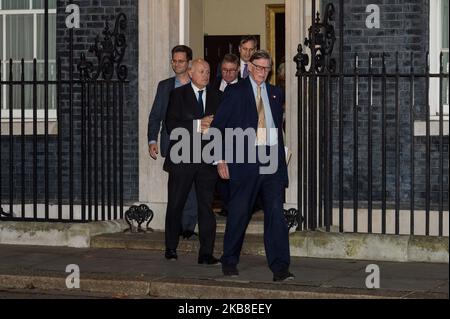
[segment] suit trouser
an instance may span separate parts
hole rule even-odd
[[[219,193],[220,199],[222,200],[223,206],[222,206],[227,212],[228,210],[228,204],[230,197],[230,188],[229,184],[230,184],[228,180],[224,180],[220,179],[219,180],[217,184],[217,189]],[[253,214],[254,213],[260,211],[262,208],[262,200],[260,196],[257,196],[256,200],[255,198],[255,203],[252,209]],[[183,218],[185,218],[184,216],[183,214]],[[183,222],[184,224],[184,219]]]
[[[217,189],[221,200],[223,205],[222,208],[226,210],[228,210],[228,205],[230,193],[229,195],[229,181],[226,181],[220,178],[217,184]]]
[[[192,185],[191,189],[188,196],[183,210],[182,217],[182,231],[194,231],[197,224],[198,216],[198,209],[197,198],[194,185]],[[167,151],[161,155],[165,158],[167,155]],[[166,149],[168,149],[168,142],[167,145]]]
[[[193,184],[197,195],[198,211],[198,221],[199,231],[200,249],[199,256],[213,255],[216,230],[216,220],[212,208],[213,197],[215,184],[218,177],[216,168],[211,165],[202,164],[182,169],[176,168],[169,172],[168,193],[168,203],[166,215],[166,225],[165,236],[167,249],[177,249],[179,242],[179,235],[182,229],[182,213],[189,193]]]
[[[246,230],[251,219],[253,207],[257,196],[261,195],[264,211],[264,240],[267,260],[269,267],[274,274],[288,270],[290,263],[289,238],[289,230],[283,212],[283,201],[285,188],[285,184],[274,175],[260,175],[237,181],[230,180],[230,200],[228,206],[229,209],[227,219],[227,223],[224,240],[224,252],[220,262],[225,265],[234,266],[238,265]]]
[[[185,231],[195,231],[196,223],[197,225],[198,215],[198,209],[197,198],[195,189],[195,185],[193,184],[188,195],[183,211],[182,216],[182,230]]]

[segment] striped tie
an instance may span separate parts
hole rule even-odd
[[[249,64],[245,64],[243,74],[243,79],[245,79],[249,76],[248,65]]]

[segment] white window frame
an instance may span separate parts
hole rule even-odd
[[[447,53],[449,52],[448,48],[442,48],[442,26],[443,24],[441,12],[442,12],[443,1],[449,1],[447,0],[430,0],[430,26],[429,30],[430,48],[430,72],[436,74],[440,72],[440,64],[439,57],[441,52]],[[440,108],[439,105],[439,79],[434,79],[430,80],[430,95],[429,99],[430,111],[431,120],[438,120]],[[444,117],[448,122],[449,116],[449,105],[444,103]],[[448,73],[448,65],[444,67],[444,72]]]
[[[7,10],[3,10],[1,6],[2,4],[0,0],[0,13],[3,17],[2,21],[3,25],[3,42],[1,45],[6,49],[6,16],[11,15],[33,15],[33,40],[34,44],[33,49],[34,51],[32,56],[37,57],[37,14],[45,14],[45,9],[32,9],[33,0],[29,0],[29,5],[28,9]],[[6,98],[7,94],[3,94],[2,100],[1,118],[2,122],[9,122],[9,118],[10,112],[9,107],[6,102]],[[4,48],[3,55],[1,58],[2,62],[0,66],[2,68],[3,82],[7,81],[6,75],[8,74],[7,66],[9,62],[9,58],[6,55],[6,51]],[[33,122],[34,113],[31,106],[26,106],[25,113],[25,122]],[[48,117],[49,121],[57,121],[57,109],[48,109]],[[20,122],[22,118],[21,110],[13,109],[13,122]],[[39,121],[43,121],[45,116],[44,110],[38,110],[36,116]],[[57,11],[56,9],[49,9],[48,12],[56,15]],[[32,63],[34,60],[26,60],[25,63]],[[49,63],[56,63],[56,60],[49,60]],[[13,63],[19,63],[22,61],[13,60]],[[43,60],[37,60],[38,63],[46,62]],[[4,89],[3,93],[5,93]]]

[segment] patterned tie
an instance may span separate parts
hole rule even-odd
[[[267,139],[266,120],[265,113],[260,86],[258,86],[257,91],[257,105],[258,119],[257,140],[257,144],[260,145],[266,145],[267,143]]]
[[[204,91],[202,90],[200,91],[199,92],[199,96],[198,103],[200,107],[201,111],[201,115],[203,119],[205,113],[204,112],[204,108],[203,95]]]
[[[248,65],[249,64],[245,64],[243,74],[243,79],[245,79],[249,76]]]

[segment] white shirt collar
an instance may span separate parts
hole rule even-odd
[[[191,81],[191,85],[194,91],[198,96],[199,92],[200,91],[204,91],[205,93],[207,88],[206,87],[202,89],[200,89],[192,82]]]
[[[222,78],[221,84],[219,89],[223,92],[226,88],[228,86],[227,82],[223,79]],[[229,85],[234,84],[238,83],[238,79],[236,79],[230,83],[231,84]]]
[[[258,86],[258,85],[254,79],[253,79],[251,75],[249,75],[249,76],[253,89],[254,87],[255,92],[256,90]],[[265,90],[266,88],[266,84],[264,81],[260,86],[262,90]]]
[[[230,84],[234,84],[238,83],[238,79],[235,79],[235,80],[229,83]],[[227,83],[223,78],[222,80],[222,84],[227,84]]]

